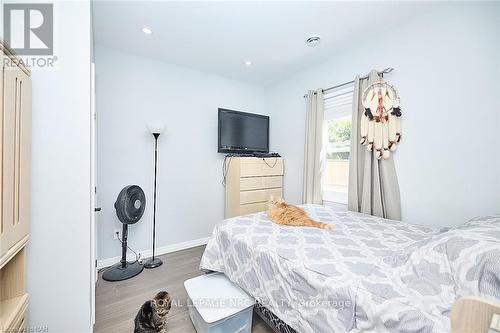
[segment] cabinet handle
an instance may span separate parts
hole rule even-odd
[[[94,209],[95,212],[100,212],[101,211],[101,207],[97,207],[95,208]]]

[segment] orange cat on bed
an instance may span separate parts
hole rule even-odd
[[[268,218],[273,222],[277,224],[291,226],[303,226],[314,227],[322,229],[330,229],[334,226],[329,224],[312,220],[303,209],[286,203],[282,198],[277,199],[271,198],[269,202]]]

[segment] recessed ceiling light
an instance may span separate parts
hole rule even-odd
[[[152,30],[148,27],[144,27],[143,29],[142,27],[142,32],[145,34],[149,35],[152,34]]]
[[[252,65],[252,61],[248,60],[246,61],[245,62],[246,67],[247,66],[251,66]]]
[[[314,47],[320,44],[321,38],[322,37],[318,36],[314,35],[315,36],[310,36],[310,37],[306,39],[306,44],[311,47]]]

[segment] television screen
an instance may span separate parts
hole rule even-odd
[[[247,113],[219,108],[218,113],[218,153],[236,153],[269,152],[269,116]]]

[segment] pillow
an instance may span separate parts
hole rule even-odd
[[[409,288],[418,283],[421,290],[432,288],[437,291],[446,291],[453,283],[453,291],[455,298],[463,296],[480,296],[488,298],[500,299],[500,216],[490,216],[474,219],[450,230],[433,236],[417,243],[417,247],[409,248],[406,262],[397,273],[409,277],[404,282]],[[415,276],[410,279],[409,274]]]
[[[496,225],[500,224],[500,215],[490,215],[488,216],[481,216],[470,219],[469,221],[463,224],[456,227],[454,228],[457,229],[461,229],[466,228],[472,226],[479,226]]]
[[[477,217],[449,231],[449,237],[445,243],[441,245],[439,249],[446,252],[456,285],[456,289],[457,297],[473,295],[500,300],[500,215],[493,216]]]

